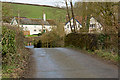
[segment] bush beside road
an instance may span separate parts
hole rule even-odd
[[[118,43],[118,38],[117,34],[91,34],[87,33],[89,34],[75,33],[70,33],[72,34],[68,34],[65,38],[65,47],[76,48],[84,51],[88,51],[86,52],[89,53],[89,54],[98,56],[104,59],[109,61],[110,63],[110,61],[115,63],[116,64],[117,64],[120,58],[118,55],[118,45],[117,47]]]
[[[27,68],[29,57],[31,55],[31,51],[29,49],[25,48],[24,42],[24,38],[25,38],[23,34],[22,29],[18,28],[17,26],[3,25],[2,30],[3,28],[2,33],[2,59],[3,57],[2,62],[2,78],[19,78],[23,76],[21,75],[23,75],[26,68]]]

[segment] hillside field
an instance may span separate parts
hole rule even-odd
[[[13,9],[13,16],[17,16],[19,11],[21,17],[34,18],[41,18],[42,20],[43,10],[45,12],[46,16],[47,19],[51,19],[58,20],[64,22],[65,22],[66,11],[63,9],[49,7],[37,6],[30,5],[20,4],[11,4],[11,8]]]

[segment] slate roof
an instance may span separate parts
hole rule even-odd
[[[72,18],[71,18],[70,20],[70,21],[68,21],[67,23],[64,24],[67,25],[68,23],[68,22],[70,22],[72,20],[71,19],[74,19]],[[75,20],[81,25],[82,25],[76,18]]]
[[[82,24],[82,18],[84,17],[80,16],[76,16],[75,19],[81,26]],[[85,16],[85,20],[87,20],[87,16]],[[69,22],[71,21],[68,21],[65,25]],[[71,19],[73,19],[72,17]]]
[[[51,25],[51,22],[49,21],[44,21],[43,19],[39,19],[29,18],[17,18],[16,17],[17,23],[19,19],[20,23],[20,24],[27,25]]]

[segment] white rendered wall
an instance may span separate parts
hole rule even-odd
[[[89,28],[89,32],[94,29],[98,30],[97,31],[97,32],[101,32],[103,29],[102,25],[98,22],[97,21],[95,18],[91,17],[90,22],[90,24],[95,24],[95,27],[94,28],[90,27]]]
[[[71,33],[70,22],[68,22],[64,27],[65,33],[67,34]],[[76,20],[76,25],[78,31],[81,27],[82,27]],[[71,25],[73,25],[73,19],[71,19]],[[69,29],[68,27],[69,24]],[[72,29],[74,29],[73,27]],[[79,26],[79,27],[78,28],[78,26]]]
[[[24,32],[25,31],[30,31],[30,35],[37,34],[41,33],[42,29],[42,25],[20,25],[20,27],[23,27]],[[44,25],[43,29],[47,30],[46,29],[49,31],[51,31],[51,26],[49,25]],[[35,30],[37,31],[34,31]]]

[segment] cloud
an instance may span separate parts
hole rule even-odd
[[[64,1],[65,0],[0,0],[3,1],[13,2],[24,3],[37,4],[44,5],[57,6],[65,6]],[[77,1],[79,0],[73,0],[73,2]]]

